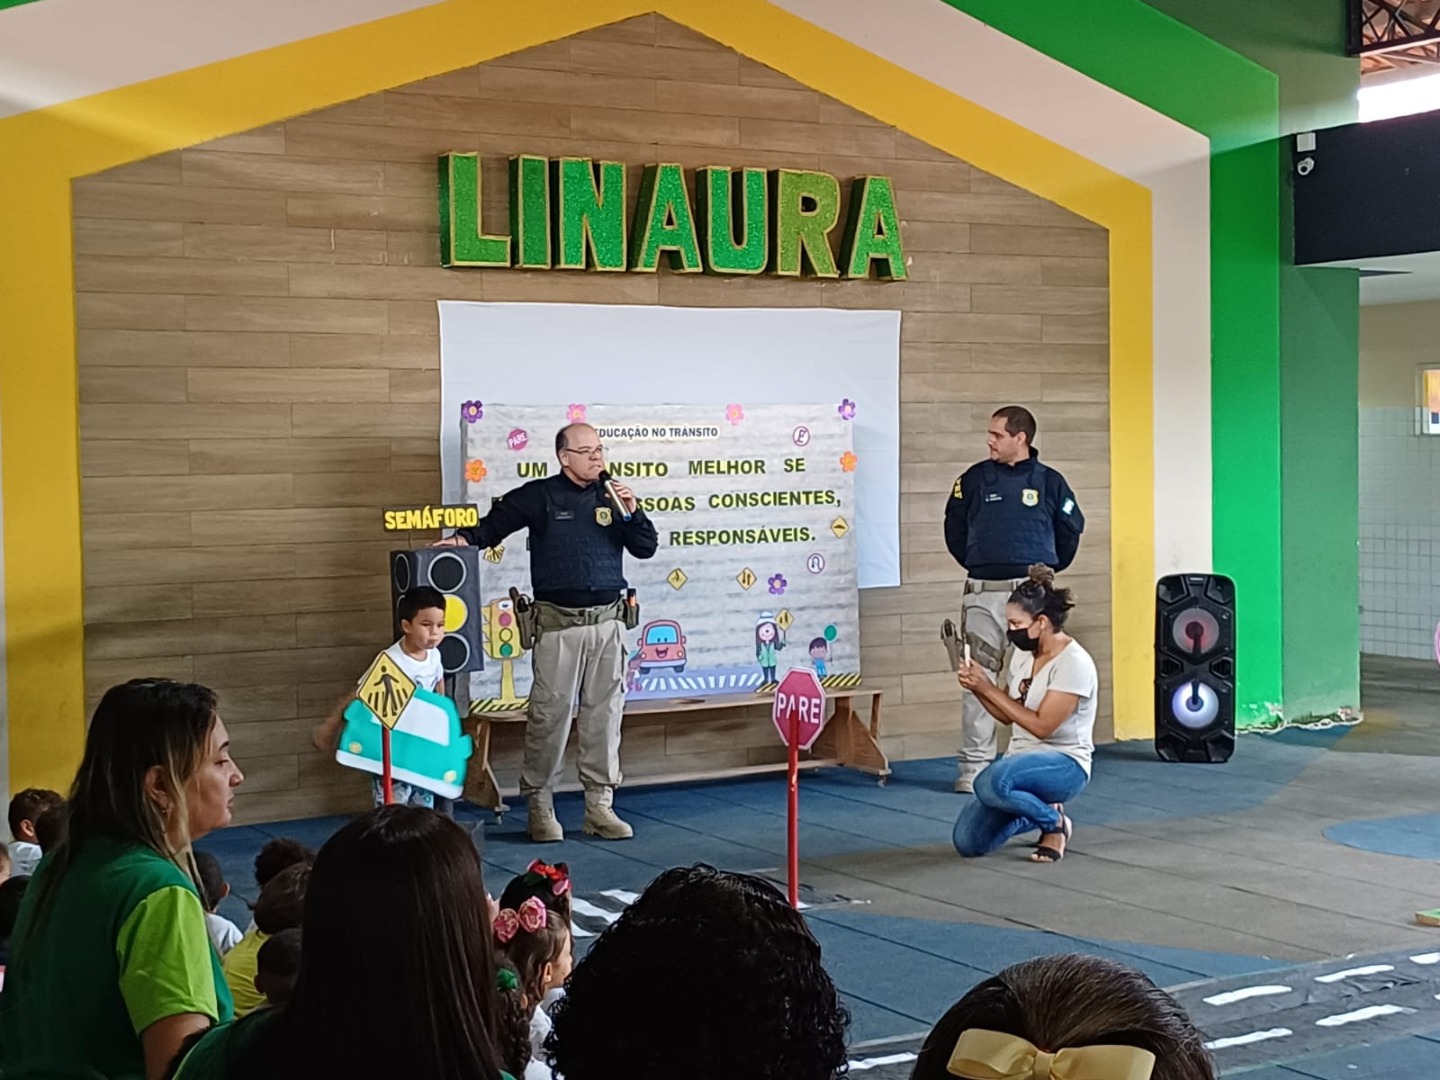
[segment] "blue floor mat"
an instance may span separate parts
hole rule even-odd
[[[1325,828],[1324,835],[1330,840],[1351,847],[1371,852],[1433,861],[1440,860],[1440,814],[1418,814],[1391,818],[1344,822]]]

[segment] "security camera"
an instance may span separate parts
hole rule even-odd
[[[1296,171],[1302,177],[1307,176],[1314,170],[1315,164],[1313,157],[1308,156],[1299,160],[1296,164]]]

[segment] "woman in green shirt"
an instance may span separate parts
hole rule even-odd
[[[300,968],[293,994],[286,1006],[262,1009],[205,1035],[185,1059],[176,1080],[314,1080],[323,1076],[350,1080],[396,1080],[409,1076],[449,1080],[503,1080],[496,1047],[497,997],[489,912],[478,853],[468,832],[447,817],[425,808],[394,805],[377,808],[347,824],[324,845],[315,861],[306,894]]]
[[[229,755],[228,733],[216,712],[216,695],[206,687],[160,680],[137,680],[109,689],[95,711],[70,797],[68,838],[42,861],[19,913],[0,1005],[0,1073],[8,1080],[45,1077],[49,1080],[161,1080],[187,1038],[231,1017],[231,1002],[206,927],[190,845],[195,839],[230,822],[234,791],[244,777]]]

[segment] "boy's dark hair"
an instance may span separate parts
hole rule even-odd
[[[207,912],[214,913],[225,893],[226,884],[222,868],[217,857],[207,852],[195,852],[194,856],[202,893],[202,902]]]
[[[63,801],[46,809],[33,821],[37,842],[43,854],[49,853],[65,841],[68,832],[69,818],[69,805]]]
[[[397,603],[397,618],[401,623],[412,621],[420,611],[435,608],[445,611],[446,607],[445,595],[433,586],[417,586],[404,592]]]
[[[952,1080],[946,1068],[961,1034],[974,1028],[1018,1036],[1050,1052],[1091,1045],[1126,1045],[1148,1050],[1157,1056],[1152,1080],[1215,1080],[1214,1064],[1192,1022],[1177,1002],[1136,969],[1099,957],[1074,954],[1041,957],[1017,964],[974,987],[940,1019],[926,1040],[912,1072],[912,1080]]]
[[[265,885],[254,907],[254,918],[257,930],[269,937],[286,930],[302,926],[305,899],[312,868],[308,863],[298,863],[284,869]]]
[[[847,1069],[846,1034],[849,1018],[821,961],[821,947],[802,918],[773,886],[759,877],[720,871],[704,865],[667,870],[600,936],[569,978],[565,996],[554,1005],[554,1030],[546,1045],[557,1072],[568,1080],[597,1080],[615,1075],[619,1062],[630,1075],[653,1077],[685,1076],[688,1080],[835,1080]],[[638,986],[664,987],[641,1011],[634,1008],[633,991]]]
[[[29,876],[13,877],[0,884],[0,942],[8,942],[14,931],[22,903],[31,880]]]
[[[822,636],[814,638],[810,643],[807,651],[813,652],[816,648],[828,649],[828,640]]]
[[[281,978],[294,978],[299,973],[302,949],[303,931],[299,926],[277,932],[266,940],[257,952],[257,972]]]
[[[16,794],[10,801],[8,812],[8,820],[11,836],[18,839],[20,834],[20,826],[23,821],[30,821],[33,826],[44,811],[64,802],[64,797],[59,793],[50,789],[28,788]]]
[[[1032,412],[1021,406],[1011,405],[1000,408],[992,414],[992,418],[999,418],[1005,421],[1007,433],[1012,436],[1022,433],[1026,435],[1027,447],[1033,446],[1037,430],[1037,424]]]
[[[283,870],[298,863],[313,864],[316,857],[315,851],[297,840],[288,838],[278,838],[268,841],[261,849],[254,861],[254,872],[256,883],[262,890],[267,883]]]

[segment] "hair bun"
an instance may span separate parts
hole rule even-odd
[[[1036,564],[1029,567],[1028,572],[1028,579],[1042,586],[1053,587],[1055,576],[1054,570],[1045,564]]]

